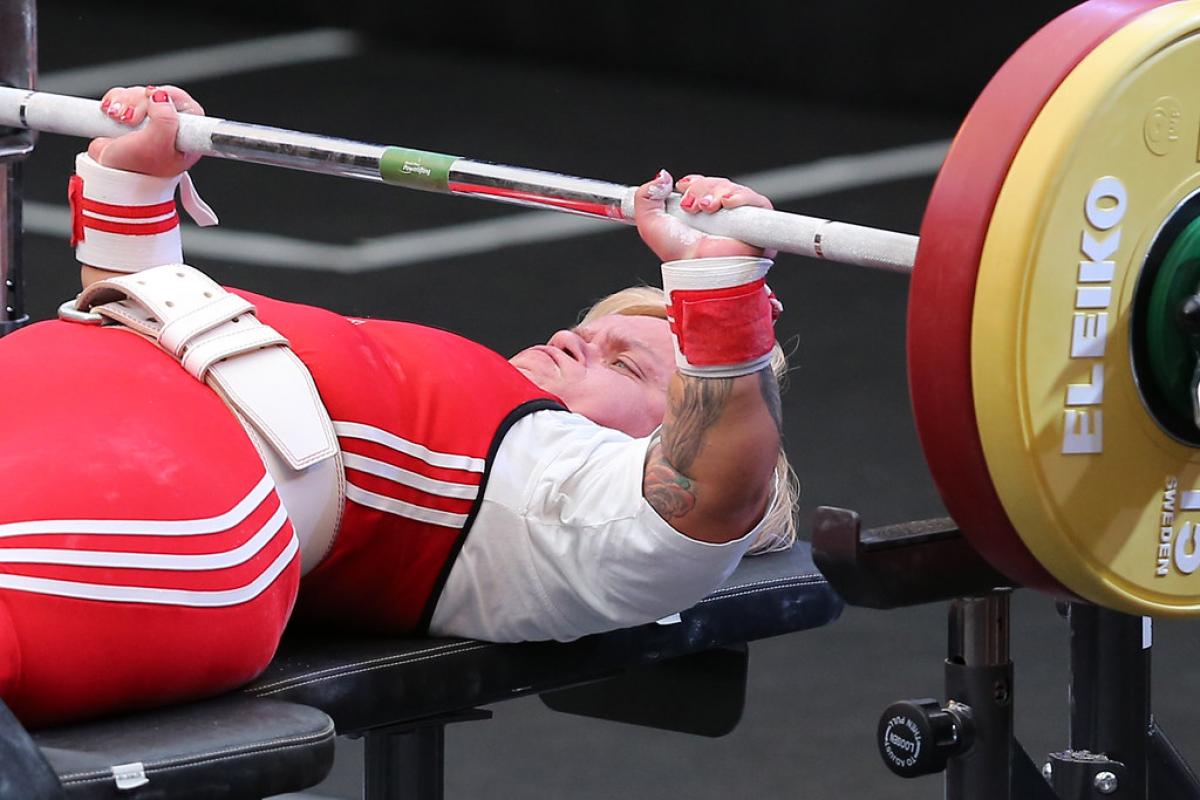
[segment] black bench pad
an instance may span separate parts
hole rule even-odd
[[[680,615],[680,622],[647,625],[584,638],[572,643],[493,644],[461,639],[404,639],[290,636],[266,673],[239,693],[214,700],[35,733],[33,739],[61,781],[67,798],[116,800],[256,798],[308,788],[321,780],[332,766],[334,722],[341,733],[435,717],[510,698],[585,683],[672,658],[823,625],[839,616],[843,603],[813,565],[808,545],[801,543],[788,552],[745,560],[722,588]],[[118,789],[113,767],[132,764],[140,766],[120,772],[137,784],[139,767],[146,783]]]
[[[788,552],[745,559],[725,585],[670,624],[653,624],[586,637],[571,643],[535,643],[502,645],[452,638],[412,640],[304,635],[289,636],[266,673],[242,691],[255,697],[282,699],[319,708],[334,718],[340,734],[429,717],[599,679],[630,668],[738,642],[744,642],[821,626],[837,618],[843,603],[813,565],[808,545],[800,542]]]
[[[332,767],[335,734],[332,721],[319,710],[290,703],[232,696],[210,701],[34,733],[33,738],[60,779],[67,798],[146,800],[153,798],[203,798],[210,800],[257,798],[304,789],[321,781]],[[140,763],[146,782],[139,787],[119,789],[112,767]],[[138,783],[134,769],[132,782]]]

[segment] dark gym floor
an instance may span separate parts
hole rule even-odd
[[[644,78],[398,49],[323,33],[300,49],[311,58],[325,46],[327,58],[247,69],[231,54],[198,61],[178,58],[179,51],[255,39],[285,30],[209,20],[198,6],[173,6],[167,11],[98,9],[101,4],[62,0],[40,8],[41,71],[46,89],[98,97],[108,83],[179,83],[193,91],[213,115],[637,184],[660,169],[741,176],[809,164],[780,185],[779,208],[916,233],[934,172],[920,148],[899,156],[912,178],[873,176],[871,154],[946,140],[958,124],[951,116],[804,103],[783,92],[693,81]],[[532,698],[494,706],[495,720],[449,729],[447,797],[928,798],[941,796],[940,777],[904,782],[884,770],[872,742],[878,713],[894,699],[941,695],[946,607],[936,605],[889,613],[850,609],[828,628],[753,645],[746,715],[738,730],[724,739],[706,740],[554,714]],[[531,244],[515,240],[494,251],[472,252],[470,223],[497,221],[496,242],[512,235],[523,210],[247,165],[205,161],[192,174],[223,222],[217,238],[191,235],[190,262],[226,283],[355,314],[405,318],[454,329],[506,353],[546,337],[596,297],[636,281],[656,282],[657,263],[630,230],[604,226]],[[803,522],[818,504],[858,509],[870,525],[943,515],[910,419],[904,362],[905,278],[784,255],[770,279],[788,309],[778,330],[795,352],[785,410],[788,447],[803,481]],[[1066,627],[1048,598],[1020,591],[1014,602],[1017,732],[1035,761],[1066,744]],[[79,141],[44,136],[26,174],[28,311],[42,319],[76,289],[77,272],[65,238],[65,184]],[[1200,757],[1200,696],[1192,668],[1200,653],[1193,625],[1165,622],[1156,627],[1157,716],[1184,753]],[[342,740],[334,773],[312,796],[349,798],[358,796],[359,750]],[[443,254],[410,264],[403,254],[420,243]],[[384,237],[431,231],[430,236],[392,241]],[[248,48],[271,54],[274,44]]]

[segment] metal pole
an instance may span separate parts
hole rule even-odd
[[[386,728],[365,733],[363,800],[441,800],[444,796],[444,726],[439,723],[425,726],[402,727],[397,730]]]
[[[1070,746],[1072,751],[1102,755],[1124,767],[1124,776],[1117,769],[1107,770],[1112,776],[1109,782],[1118,782],[1122,799],[1139,800],[1148,797],[1147,758],[1151,723],[1150,694],[1151,640],[1148,619],[1131,616],[1085,604],[1074,603],[1069,606],[1070,640]],[[1096,766],[1091,783],[1096,784],[1104,770]]]
[[[632,224],[634,187],[402,147],[372,144],[207,117],[183,115],[176,146],[182,151],[389,184],[420,190],[448,193]],[[849,264],[906,273],[913,269],[918,241],[915,236],[795,214],[746,207],[709,214],[686,214],[678,208],[678,194],[668,201],[669,212],[704,232],[735,238],[760,247]],[[0,124],[80,137],[119,136],[131,131],[100,112],[98,101],[0,87]]]
[[[946,696],[950,702],[967,708],[973,729],[973,742],[968,750],[948,761],[945,777],[945,799],[950,800],[1010,800],[1012,795],[1013,733],[1013,667],[1009,654],[1010,630],[1010,592],[1006,590],[979,597],[956,599],[950,605],[948,657],[945,664]]]
[[[419,720],[365,730],[363,800],[441,800],[444,795],[445,726],[455,723],[491,719],[492,711],[472,709]]]
[[[0,130],[0,337],[29,321],[24,313],[21,248],[22,214],[22,162],[34,148],[34,136],[14,125],[15,130]],[[36,79],[36,0],[5,0],[0,6],[0,84],[22,87],[32,87]]]

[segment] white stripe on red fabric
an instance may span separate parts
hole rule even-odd
[[[433,479],[394,465],[358,454],[343,452],[342,456],[345,467],[370,474],[427,493],[449,498],[473,500],[478,496],[479,486],[475,484],[466,484]]]
[[[423,445],[404,439],[380,428],[360,423],[341,421],[334,421],[333,425],[337,436],[373,442],[418,459],[432,466],[444,468],[456,469],[476,473],[484,472],[486,463],[483,459],[431,450]]]
[[[175,211],[152,217],[127,217],[106,215],[84,209],[81,214],[87,218],[116,223],[133,225],[144,224],[154,224],[163,222],[177,215]]]
[[[468,516],[424,507],[368,491],[351,483],[346,484],[346,498],[360,505],[395,515],[422,522],[453,528],[462,528]]]
[[[87,600],[201,607],[219,607],[236,605],[253,599],[265,591],[286,568],[297,555],[299,548],[298,540],[293,533],[287,546],[263,572],[252,581],[240,587],[222,590],[186,590],[114,585],[29,577],[17,575],[0,574],[0,589],[6,589]]]
[[[0,524],[0,538],[44,534],[71,534],[88,535],[92,534],[154,536],[181,536],[221,532],[240,524],[274,491],[274,484],[269,475],[265,474],[246,497],[225,513],[213,517],[190,520],[43,520]]]
[[[0,564],[33,564],[112,568],[153,569],[177,571],[193,571],[225,569],[245,563],[262,551],[288,521],[286,511],[281,504],[276,511],[250,539],[235,548],[222,552],[194,554],[171,554],[48,548],[0,548]]]
[[[474,475],[483,473],[486,466],[485,459],[464,455],[436,451],[382,429],[367,424],[343,421],[333,421],[334,429],[339,437],[374,443],[399,454],[413,458],[432,467],[457,470]],[[473,501],[479,496],[479,485],[437,479],[373,458],[343,451],[345,468],[363,472],[392,482],[400,486],[441,497]],[[466,522],[467,514],[455,513],[401,500],[368,490],[347,480],[346,498],[360,505],[412,520],[453,528],[461,528]]]

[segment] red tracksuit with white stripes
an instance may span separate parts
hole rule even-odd
[[[269,662],[295,601],[300,578],[296,536],[254,446],[223,402],[152,344],[126,330],[57,322],[40,323],[0,340],[0,372],[10,387],[0,402],[0,697],[29,725],[39,725],[117,710],[157,705],[225,691],[253,678]],[[347,501],[336,539],[325,559],[304,579],[302,602],[307,617],[376,631],[400,633],[421,630],[478,505],[488,461],[508,425],[527,412],[556,404],[494,353],[446,332],[401,323],[351,321],[329,312],[252,297],[262,320],[284,333],[312,373],[335,425],[346,459]]]
[[[299,615],[304,621],[336,623],[339,628],[401,634],[425,631],[437,598],[481,500],[487,467],[505,431],[521,417],[538,409],[562,407],[559,401],[543,392],[497,354],[463,338],[432,328],[400,322],[346,319],[323,310],[247,295],[259,308],[259,318],[283,333],[313,374],[338,436],[346,470],[346,506],[338,535],[329,553],[301,584]]]

